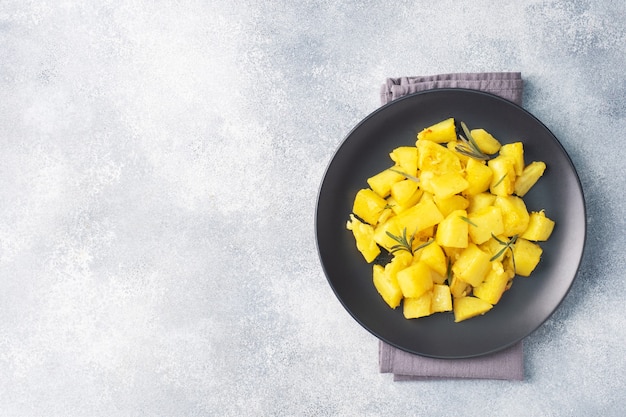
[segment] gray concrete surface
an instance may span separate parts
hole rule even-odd
[[[353,2],[225,1],[6,1],[0,5],[0,416],[371,416],[394,415],[620,416],[626,403],[624,294],[626,267],[624,260],[626,89],[625,77],[626,5],[623,1],[486,1]],[[388,77],[470,71],[521,71],[525,81],[525,107],[546,124],[562,142],[580,173],[588,208],[588,244],[579,275],[560,309],[525,341],[526,378],[524,382],[470,381],[395,382],[377,370],[377,341],[345,312],[327,284],[318,260],[313,229],[316,194],[326,165],[348,130],[379,105],[379,85]]]

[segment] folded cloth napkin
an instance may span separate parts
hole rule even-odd
[[[524,379],[523,352],[522,342],[495,353],[467,359],[437,359],[411,354],[380,341],[379,346],[379,365],[381,373],[392,373],[396,381],[453,378],[520,380]],[[426,90],[440,88],[468,88],[492,93],[520,105],[522,101],[522,80],[520,72],[493,72],[489,73],[461,73],[416,77],[389,78],[381,89],[381,101],[383,105],[405,95]]]
[[[454,378],[479,379],[523,380],[523,349],[522,341],[510,347],[492,354],[466,359],[441,359],[425,357],[409,353],[391,346],[381,341],[379,341],[379,364],[381,373],[393,373],[394,381],[421,380]]]
[[[520,105],[522,101],[522,93],[523,81],[519,72],[491,72],[489,73],[462,73],[444,74],[429,76],[411,77],[389,78],[381,89],[381,101],[383,105],[395,99],[408,94],[431,89],[442,88],[462,88],[473,89],[492,93]]]

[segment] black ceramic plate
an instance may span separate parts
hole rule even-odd
[[[316,216],[316,230],[319,255],[328,280],[337,297],[349,313],[367,330],[385,342],[411,353],[440,358],[467,358],[491,353],[511,346],[531,333],[553,314],[569,290],[576,275],[582,256],[586,233],[585,205],[580,182],[572,162],[559,142],[544,124],[519,106],[491,94],[461,89],[442,89],[419,93],[401,98],[378,109],[363,120],[349,133],[336,152],[327,169],[320,188]],[[555,220],[556,226],[548,242],[542,242],[543,253],[541,262],[530,277],[516,277],[513,286],[488,314],[455,324],[452,313],[439,313],[424,318],[408,320],[403,317],[401,306],[394,310],[389,308],[378,294],[372,283],[372,265],[366,263],[356,248],[352,233],[345,228],[358,189],[367,187],[367,178],[390,166],[389,152],[399,146],[414,146],[417,132],[448,117],[463,121],[471,128],[485,128],[503,143],[523,141],[526,163],[541,159],[548,165],[545,174],[524,198],[529,211],[545,209],[547,216]]]

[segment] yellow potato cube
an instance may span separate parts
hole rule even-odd
[[[499,253],[500,253],[504,246],[501,242],[508,242],[509,238],[502,235],[498,235],[497,238],[500,242],[493,237],[484,243],[479,246],[481,250],[489,254],[490,259]],[[496,258],[491,260],[503,262],[510,254],[509,250],[503,252]]]
[[[434,197],[434,201],[441,213],[445,216],[449,215],[452,211],[459,210],[464,210],[468,208],[469,204],[469,200],[461,195],[454,195],[450,197],[444,198],[440,198],[435,195]]]
[[[454,121],[454,118],[449,118],[424,129],[417,134],[417,140],[426,140],[438,143],[444,143],[456,140],[456,129]]]
[[[431,269],[434,272],[440,276],[445,277],[447,270],[447,258],[442,248],[433,240],[417,252],[419,252],[420,260],[426,263]]]
[[[468,236],[468,223],[463,219],[467,217],[467,214],[465,210],[455,210],[439,223],[436,233],[436,242],[441,246],[459,248],[467,248],[469,239]]]
[[[512,277],[504,268],[501,262],[492,262],[492,268],[488,273],[483,282],[473,290],[473,295],[493,305],[497,304],[507,287],[507,283]]]
[[[387,205],[386,207],[381,214],[378,220],[378,224],[384,223],[385,222],[391,218],[395,216],[395,214],[391,207],[390,209],[389,201],[387,201]]]
[[[443,199],[448,198],[465,190],[469,184],[462,174],[454,172],[440,174],[436,174],[426,171],[420,176],[421,183],[421,187],[425,190],[432,193],[437,198]]]
[[[391,196],[387,200],[394,214],[399,214],[413,207],[416,203],[416,198],[418,202],[419,200],[419,196],[422,192],[418,189],[416,193],[410,201],[405,205],[401,205],[395,201]],[[392,207],[391,204],[395,204]]]
[[[390,196],[386,198],[387,203],[387,207],[394,213],[392,214],[398,214],[402,212],[411,207],[412,206],[406,206],[400,205],[390,194]],[[379,223],[383,221],[379,219]]]
[[[500,149],[500,155],[511,158],[514,162],[514,167],[516,176],[522,175],[525,166],[524,159],[524,151],[522,142],[516,142],[503,145]]]
[[[409,252],[405,251],[397,251],[394,255],[391,261],[384,266],[385,274],[387,274],[393,282],[397,283],[397,273],[412,264],[413,260],[413,256]]]
[[[515,194],[522,197],[531,189],[543,174],[546,168],[546,163],[539,161],[535,161],[525,167],[521,175],[517,178],[515,183],[514,190]]]
[[[382,247],[388,250],[392,247],[399,243],[389,236],[388,232],[389,233],[395,236],[402,236],[402,230],[399,226],[397,220],[397,216],[389,219],[387,221],[376,226],[374,230],[374,234],[373,238],[376,243]]]
[[[493,175],[492,169],[484,163],[473,158],[469,158],[466,164],[466,179],[468,182],[468,187],[464,190],[464,194],[471,196],[487,191],[490,187]]]
[[[452,271],[455,276],[474,287],[480,285],[491,268],[490,255],[481,250],[479,247],[472,243],[470,243],[452,266]]]
[[[491,155],[497,153],[500,149],[501,145],[500,142],[484,129],[480,128],[481,129],[471,129],[470,133],[472,137],[481,151],[486,154]]]
[[[491,193],[500,196],[507,196],[513,194],[516,178],[515,167],[515,163],[514,159],[500,154],[499,156],[488,161],[488,166],[492,171],[492,176],[490,186],[489,188]]]
[[[393,184],[391,188],[391,197],[401,206],[408,207],[416,204],[419,200],[421,196],[422,192],[418,187],[418,183],[414,181],[409,179],[405,179],[400,181]]]
[[[431,269],[431,276],[434,284],[437,285],[437,284],[441,285],[446,283],[447,278],[445,275],[441,275],[438,273]]]
[[[455,172],[461,174],[464,172],[459,158],[456,154],[445,147],[429,140],[419,140],[415,143],[418,150],[418,169],[431,172],[437,175]]]
[[[469,197],[469,205],[467,209],[468,213],[476,212],[477,211],[484,207],[491,206],[495,202],[496,196],[488,192],[477,194]]]
[[[374,239],[374,229],[371,225],[363,223],[357,219],[354,215],[350,215],[350,219],[347,223],[347,229],[352,231],[355,239],[357,249],[363,256],[368,263],[371,263],[380,253],[380,249]]]
[[[419,297],[415,298],[405,298],[403,305],[403,314],[406,319],[411,319],[423,317],[427,316],[431,314],[432,295],[432,291],[428,291]]]
[[[515,273],[521,276],[528,277],[533,271],[539,263],[543,250],[539,245],[519,237],[513,246],[513,254],[512,259],[514,259]]]
[[[471,239],[475,244],[479,245],[487,241],[492,238],[492,233],[497,236],[504,232],[504,227],[501,209],[498,207],[492,206],[488,206],[474,212],[468,214],[469,224],[469,235]]]
[[[385,265],[382,272],[375,266],[373,273],[374,285],[385,301],[393,308],[397,307],[403,297],[397,279],[397,273],[411,264],[413,256],[409,252],[403,251],[398,252],[397,251],[391,261]]]
[[[432,193],[424,190],[424,191],[421,197],[420,198],[420,202],[430,200],[430,201],[434,201],[434,197]]]
[[[373,226],[376,226],[380,217],[387,205],[387,201],[379,196],[379,195],[370,189],[361,189],[356,194],[353,205],[353,213],[367,223]]]
[[[498,196],[493,204],[501,209],[504,228],[503,235],[510,236],[518,235],[524,232],[528,226],[530,217],[523,199],[516,196],[510,196],[504,197]]]
[[[530,212],[529,223],[527,229],[522,233],[520,237],[532,241],[546,241],[550,236],[555,226],[555,222],[545,216],[544,210],[537,212]]]
[[[451,294],[450,287],[446,285],[435,284],[433,288],[432,294],[431,305],[431,312],[434,313],[439,312],[452,311],[452,299]]]
[[[395,149],[389,154],[391,159],[398,165],[401,171],[413,176],[417,175],[417,148],[410,146],[403,146]]]
[[[426,263],[419,261],[399,271],[396,276],[401,290],[405,298],[417,298],[433,288],[433,283],[430,269]]]
[[[467,296],[456,299],[455,298],[453,310],[455,319],[454,322],[460,322],[464,320],[484,314],[494,307],[489,303],[476,297]]]
[[[373,282],[376,289],[386,303],[393,309],[400,305],[402,298],[402,293],[396,279],[391,277],[389,274],[385,273],[385,269],[380,265],[373,265]]]
[[[456,276],[453,275],[449,288],[454,299],[464,297],[470,292],[471,286]]]
[[[413,234],[440,223],[444,218],[432,200],[422,200],[414,206],[404,211],[396,216],[396,221],[400,230],[406,229],[409,235]]]
[[[446,148],[452,152],[458,157],[461,162],[463,166],[465,166],[470,158],[470,157],[458,151],[457,146],[458,146],[463,143],[462,142],[457,140],[455,141],[451,141],[446,144]]]
[[[405,179],[405,176],[389,169],[387,169],[367,179],[367,182],[371,189],[383,198],[387,197],[390,193],[392,185],[397,182]]]
[[[430,226],[426,228],[419,231],[415,234],[417,240],[419,239],[422,243],[429,240],[434,237],[435,227],[436,226]],[[416,247],[419,246],[419,242],[415,240],[414,244],[415,242],[414,248],[418,248]]]
[[[459,257],[461,253],[466,249],[464,248],[457,248],[442,246],[442,248],[447,257],[449,258],[450,262],[454,263]]]
[[[411,264],[413,260],[413,255],[406,251],[400,251],[395,253],[391,261],[386,265],[397,265],[398,267],[396,274],[399,270],[403,269]]]

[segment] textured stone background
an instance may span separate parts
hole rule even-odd
[[[625,247],[624,177],[626,3],[622,1],[473,1],[361,2],[223,1],[43,1],[5,0],[0,7],[0,416],[202,416],[217,415],[336,416],[399,415],[618,416],[626,399],[626,329],[624,325]],[[452,381],[397,383],[377,371],[377,342],[346,313],[329,288],[318,261],[313,230],[316,193],[324,171],[336,147],[355,124],[379,105],[379,87],[386,77],[451,72],[521,70],[526,82],[525,106],[558,136],[577,167],[585,192],[588,211],[588,245],[577,280],[557,314],[525,340],[526,382]]]

